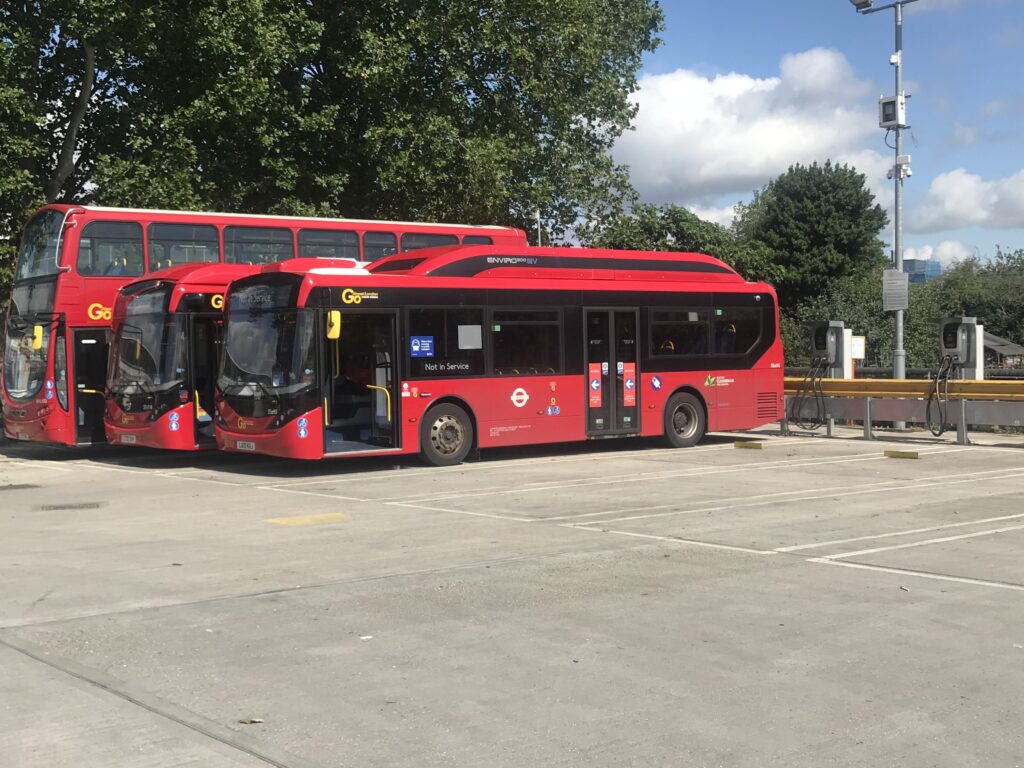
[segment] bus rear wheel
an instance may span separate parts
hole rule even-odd
[[[466,412],[457,405],[445,403],[432,408],[425,414],[421,428],[421,455],[426,462],[435,466],[449,466],[461,463],[468,454],[472,446],[474,434],[472,422]]]
[[[693,394],[681,392],[672,396],[667,403],[664,414],[664,422],[666,441],[673,447],[689,447],[697,444],[704,436],[706,429],[706,417],[702,403]]]

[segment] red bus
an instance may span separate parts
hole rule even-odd
[[[231,264],[189,264],[168,269],[154,277],[129,283],[120,290],[113,311],[111,352],[108,367],[105,421],[107,441],[113,444],[134,445],[175,450],[196,450],[215,447],[213,421],[215,384],[223,322],[224,295],[232,281],[259,272],[258,266]],[[352,260],[295,259],[287,263],[290,269],[302,270],[327,267],[363,275],[367,271]]]
[[[265,264],[298,256],[355,259],[368,262],[403,251],[452,244],[491,243],[516,247],[526,244],[525,233],[516,228],[123,209],[51,204],[36,212],[22,236],[5,327],[2,400],[5,435],[17,439],[80,445],[104,441],[104,393],[111,323],[116,292],[127,283],[187,263]]]
[[[331,269],[291,270],[287,264],[272,265],[233,283],[228,293],[215,419],[216,440],[220,449],[306,459],[418,452],[435,466],[459,463],[474,448],[634,436],[663,436],[674,446],[694,445],[709,430],[749,429],[778,419],[782,413],[783,361],[775,291],[767,284],[746,282],[728,265],[703,254],[544,248],[463,247],[434,249],[379,260],[363,275],[333,273]]]

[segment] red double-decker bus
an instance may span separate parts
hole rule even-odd
[[[215,416],[216,439],[220,449],[301,458],[419,452],[431,464],[460,463],[472,449],[612,437],[663,435],[674,447],[696,444],[708,430],[749,429],[778,419],[782,411],[783,361],[775,291],[767,284],[747,282],[727,265],[706,255],[577,249],[467,247],[430,250],[383,259],[361,274],[339,274],[329,269],[291,270],[287,264],[273,265],[233,283],[226,297],[225,332]]]
[[[116,292],[129,282],[189,263],[220,263],[256,266],[297,257],[350,259],[369,262],[400,252],[443,245],[490,243],[517,246],[525,244],[525,232],[516,228],[123,209],[50,204],[32,217],[22,236],[5,327],[2,394],[5,435],[17,439],[80,445],[104,441],[104,396],[111,323]]]

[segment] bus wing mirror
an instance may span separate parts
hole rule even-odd
[[[339,340],[341,333],[341,312],[338,310],[330,310],[327,314],[327,322],[326,337],[330,340]]]
[[[41,350],[43,347],[44,327],[41,325],[35,325],[33,329],[32,348],[35,351]]]

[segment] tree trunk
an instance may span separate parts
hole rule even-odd
[[[83,39],[82,44],[84,55],[84,69],[80,91],[70,116],[57,165],[45,188],[47,202],[55,202],[61,195],[65,183],[75,169],[75,151],[77,147],[77,135],[86,114],[92,94],[95,77],[95,54],[93,46],[87,41]]]

